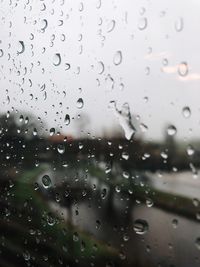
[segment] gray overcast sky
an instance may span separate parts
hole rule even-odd
[[[78,134],[75,129],[75,122],[65,127],[64,120],[66,113],[72,117],[86,113],[91,121],[87,128],[92,134],[100,133],[103,128],[112,128],[113,124],[119,124],[112,110],[108,108],[109,102],[115,100],[119,109],[125,102],[129,103],[131,113],[140,116],[140,122],[148,126],[145,137],[154,139],[162,137],[165,124],[174,124],[177,128],[177,137],[185,138],[199,137],[200,131],[200,18],[200,2],[196,0],[154,0],[150,1],[132,0],[87,0],[83,1],[69,0],[54,0],[50,1],[28,0],[0,0],[0,67],[1,97],[1,112],[11,110],[11,107],[32,112],[47,121],[49,128],[63,125],[63,132]],[[181,112],[184,106],[189,106],[191,110],[191,117],[186,119]],[[78,109],[76,102],[81,97],[84,102],[83,108]],[[178,72],[179,67],[182,62],[187,64],[188,72],[184,69],[186,65],[181,65],[182,77]],[[122,59],[121,63],[119,55],[121,51]],[[58,53],[61,60],[60,64],[56,66],[59,62]],[[67,71],[67,63],[71,66]],[[149,101],[144,101],[147,96]],[[23,52],[22,43],[25,48]]]

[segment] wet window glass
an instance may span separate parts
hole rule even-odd
[[[130,0],[0,0],[0,171],[0,267],[55,267],[59,266],[130,267],[196,267],[200,265],[200,124],[200,63],[199,59],[200,39],[200,3],[196,0],[188,1]]]

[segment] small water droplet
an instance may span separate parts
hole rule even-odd
[[[80,97],[77,101],[77,108],[81,109],[82,107],[83,109],[84,103],[82,97],[81,99]]]
[[[42,183],[45,189],[50,188],[52,184],[51,180],[49,176],[50,175],[44,175],[42,178]]]
[[[173,228],[177,228],[178,224],[178,220],[177,219],[173,219],[172,222],[172,224]]]
[[[2,49],[0,49],[0,57],[3,57],[4,53]]]
[[[174,25],[175,29],[177,32],[181,32],[183,29],[184,25],[184,21],[182,17],[179,17],[178,20],[176,20]]]
[[[169,136],[174,136],[177,132],[177,130],[175,126],[171,125],[167,128],[167,132]]]
[[[139,19],[138,25],[138,29],[141,30],[145,30],[147,28],[148,22],[146,17],[143,17]]]
[[[70,124],[70,118],[69,114],[66,114],[64,121],[64,122],[66,126]]]
[[[188,66],[187,62],[181,62],[178,67],[178,74],[183,77],[187,75],[189,70],[188,71]]]
[[[114,64],[117,65],[121,64],[122,60],[122,52],[121,51],[117,51],[114,56],[113,61]]]
[[[98,74],[102,74],[104,71],[104,65],[102,61],[99,61],[98,64],[97,69],[98,67]]]
[[[189,118],[191,115],[191,111],[189,107],[187,106],[186,106],[182,109],[182,113],[185,118]]]
[[[19,41],[19,45],[17,46],[19,46],[19,50],[17,52],[18,55],[24,53],[25,49],[25,46],[23,41]]]
[[[114,30],[115,26],[115,20],[112,20],[108,23],[107,28],[107,32],[110,32]]]
[[[200,237],[198,237],[197,239],[196,237],[195,244],[197,249],[200,250]]]
[[[61,63],[61,55],[58,53],[56,53],[53,58],[53,62],[54,66],[59,66]]]
[[[50,131],[50,136],[53,136],[55,133],[55,128],[51,128]]]
[[[145,234],[148,230],[149,227],[147,221],[141,219],[137,219],[136,221],[135,219],[134,226],[133,228],[136,233],[141,235]]]
[[[195,151],[192,145],[188,145],[187,149],[187,153],[190,157],[191,156],[193,155]]]
[[[129,154],[127,152],[123,152],[122,154],[122,158],[126,160],[130,159],[129,158]]]
[[[44,29],[46,29],[48,25],[48,21],[45,19],[44,18],[41,22],[41,30],[44,31],[46,30]]]
[[[57,151],[61,154],[64,154],[65,150],[65,146],[63,144],[59,144],[57,147]]]

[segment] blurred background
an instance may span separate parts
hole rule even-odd
[[[0,0],[0,83],[1,87],[0,110],[0,164],[1,168],[0,185],[0,266],[5,267],[30,266],[91,266],[180,267],[199,266],[200,238],[199,222],[200,218],[200,182],[199,178],[200,160],[200,120],[199,91],[200,69],[199,59],[200,5],[198,1],[120,0],[107,1],[103,0],[21,0]]]

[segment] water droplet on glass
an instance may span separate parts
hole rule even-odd
[[[167,128],[167,132],[169,136],[174,136],[177,132],[177,130],[175,126],[171,125]]]
[[[131,139],[134,134],[135,134],[136,130],[132,123],[131,119],[130,108],[128,104],[129,103],[124,103],[121,110],[118,109],[115,101],[110,101],[109,106],[113,111],[125,133],[125,137],[129,140]]]
[[[51,128],[50,131],[50,136],[53,136],[55,133],[55,128]]]
[[[61,57],[59,53],[56,53],[53,58],[53,62],[54,66],[59,66],[61,63]]]
[[[45,19],[44,18],[41,22],[41,30],[44,31],[46,30],[44,29],[46,29],[48,25],[48,21]]]
[[[129,158],[129,154],[127,152],[123,152],[122,154],[122,158],[126,160],[130,159]]]
[[[136,221],[135,219],[134,226],[133,228],[136,233],[141,235],[145,234],[148,230],[149,227],[147,221],[141,219],[137,219]]]
[[[104,72],[104,66],[103,62],[99,61],[98,64],[97,69],[98,67],[98,73],[101,74]]]
[[[188,66],[187,62],[181,62],[178,67],[178,74],[183,77],[187,75],[188,73]]]
[[[191,115],[191,111],[189,107],[187,106],[182,109],[182,113],[185,118],[189,118]]]
[[[175,21],[175,26],[174,24],[175,27],[175,29],[177,32],[181,32],[183,29],[184,25],[184,21],[182,17],[179,17],[178,20]]]
[[[172,222],[172,224],[173,228],[177,228],[178,224],[178,220],[177,219],[173,219]]]
[[[23,41],[19,41],[19,45],[18,46],[19,48],[17,52],[18,55],[23,53],[25,50],[25,46]]]
[[[121,64],[122,60],[122,52],[121,51],[117,51],[114,56],[113,61],[114,64],[117,65]]]
[[[81,109],[82,107],[83,109],[84,103],[82,97],[81,99],[80,97],[77,101],[77,108]]]
[[[59,144],[57,147],[57,151],[61,154],[64,154],[65,150],[65,146],[63,144]]]
[[[37,136],[38,133],[36,128],[34,128],[33,131],[33,136]]]
[[[3,57],[4,53],[2,49],[0,49],[0,57]]]
[[[146,203],[147,207],[152,207],[154,205],[154,201],[153,203],[152,199],[148,198],[147,200],[146,198]]]
[[[51,180],[49,176],[50,175],[44,175],[42,178],[42,183],[45,189],[50,188],[52,184]]]
[[[197,239],[196,237],[195,244],[197,249],[200,250],[200,237],[198,237]]]
[[[64,121],[64,122],[66,126],[70,124],[70,118],[69,114],[66,114]]]
[[[113,31],[113,30],[115,27],[115,20],[112,20],[108,23],[107,28],[107,32],[109,32]]]
[[[188,145],[187,149],[187,153],[190,157],[191,156],[193,155],[195,151],[192,145]]]
[[[147,26],[148,22],[147,23],[147,18],[145,17],[143,17],[139,19],[138,25],[138,29],[141,30],[145,30]]]

